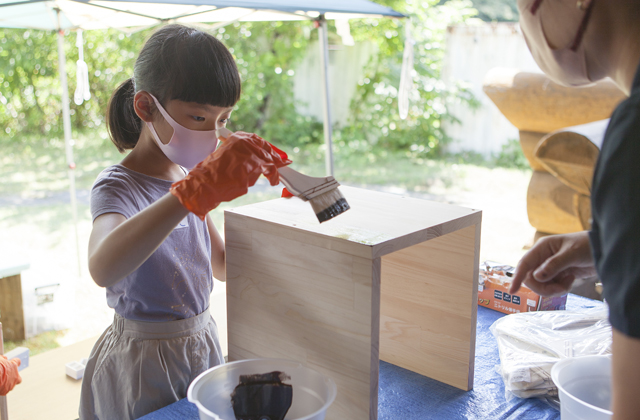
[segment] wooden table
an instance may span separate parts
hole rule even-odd
[[[78,418],[78,410],[80,398],[81,380],[73,380],[65,374],[65,365],[70,362],[88,358],[98,336],[67,346],[54,349],[30,358],[28,367],[21,372],[22,383],[18,385],[7,395],[9,420],[72,420]]]
[[[0,266],[0,322],[2,322],[4,331],[4,339],[10,341],[19,341],[26,339],[25,330],[25,323],[23,307],[21,276],[21,272],[31,267],[29,263],[19,262],[21,263]]]
[[[340,187],[351,208],[348,212],[320,225],[310,205],[296,198],[274,200],[225,211],[225,218],[229,360],[268,357],[296,360],[333,378],[338,386],[338,397],[327,413],[327,419],[372,420],[377,419],[379,362],[383,360],[464,390],[470,390],[473,385],[481,211],[417,199],[354,188]]]

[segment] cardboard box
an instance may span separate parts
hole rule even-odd
[[[542,297],[523,284],[519,291],[513,295],[509,294],[509,290],[515,268],[509,265],[505,265],[490,261],[486,261],[480,265],[478,289],[478,304],[500,312],[508,314],[515,313],[551,310],[564,310],[566,306],[567,295],[556,297]]]

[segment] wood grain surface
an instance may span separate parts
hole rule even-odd
[[[397,343],[413,339],[413,333],[418,334],[422,343],[419,356],[439,369],[422,370],[463,389],[469,389],[473,379],[473,351],[475,344],[475,320],[481,211],[354,188],[340,187],[352,209],[320,226],[309,204],[297,199],[278,199],[225,211],[229,360],[272,357],[296,360],[333,378],[338,387],[338,397],[327,413],[327,420],[348,419],[377,419],[378,371],[381,347],[386,345],[380,334],[395,327],[381,313],[381,300],[385,300],[383,273],[396,273],[389,282],[389,299],[405,298],[413,287],[416,292],[411,302],[423,308],[425,319],[418,326],[441,322],[445,313],[454,312],[434,304],[433,296],[447,295],[453,289],[461,295],[455,305],[460,311],[448,324],[453,329],[444,335],[441,330],[426,328],[398,336]],[[450,265],[441,267],[435,259]],[[395,293],[394,288],[402,289],[405,293]],[[391,315],[399,318],[401,314],[390,311]]]
[[[611,80],[606,79],[586,87],[575,88],[562,86],[553,82],[545,74],[524,72],[509,68],[494,68],[487,73],[483,85],[483,90],[508,120],[521,131],[548,133],[559,129],[609,118],[614,108],[627,97]]]
[[[475,348],[476,316],[477,312],[478,250],[479,230],[475,225],[441,237],[413,246],[383,257],[382,263],[381,320],[380,359],[464,390],[472,389]]]
[[[22,292],[21,275],[18,274],[0,278],[0,321],[3,325],[4,335],[4,339],[8,341],[20,341],[26,339],[25,330],[25,321],[24,317]]]

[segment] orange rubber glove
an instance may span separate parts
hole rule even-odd
[[[13,389],[16,385],[21,383],[22,381],[18,371],[18,366],[20,366],[21,362],[20,360],[16,358],[9,361],[4,355],[0,355],[0,396],[4,396]]]
[[[279,174],[277,169],[292,163],[285,154],[281,155],[267,142],[255,134],[240,132],[236,132],[224,141],[221,146],[190,171],[185,178],[173,184],[170,190],[173,195],[177,197],[184,207],[199,217],[203,220],[208,212],[217,207],[221,202],[230,201],[247,193],[249,187],[255,184],[260,175],[263,173],[273,187],[279,183]]]

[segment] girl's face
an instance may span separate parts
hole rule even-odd
[[[198,131],[210,131],[225,127],[231,116],[232,107],[226,108],[205,104],[201,104],[193,102],[186,102],[175,99],[167,102],[165,109],[170,116],[179,124],[188,129]],[[174,130],[171,126],[164,118],[158,110],[155,110],[153,118],[153,124],[162,143],[167,144],[171,138]]]

